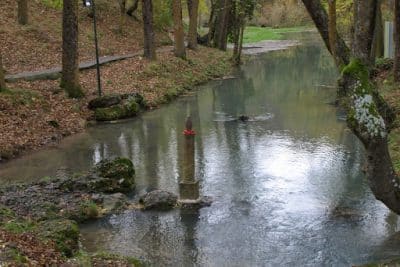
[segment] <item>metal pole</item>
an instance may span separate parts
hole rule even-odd
[[[95,0],[92,0],[93,21],[94,35],[95,42],[96,58],[97,79],[97,81],[98,93],[100,97],[102,96],[101,83],[100,73],[99,54],[98,44],[97,33],[96,13],[95,4]]]

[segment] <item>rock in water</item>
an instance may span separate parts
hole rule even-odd
[[[249,120],[249,117],[245,115],[240,115],[238,118],[240,121],[245,122]]]
[[[170,192],[162,190],[156,190],[146,194],[145,196],[140,199],[140,202],[143,203],[145,211],[146,210],[160,210],[164,211],[172,209],[176,206],[178,197],[174,194]]]
[[[133,164],[129,159],[123,158],[117,158],[113,160],[104,160],[98,163],[94,169],[94,173],[91,174],[89,184],[91,189],[95,192],[128,192],[135,188],[135,172]]]

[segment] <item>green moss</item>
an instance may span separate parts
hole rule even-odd
[[[111,260],[120,261],[124,261],[136,267],[146,266],[145,265],[142,261],[141,261],[133,257],[129,257],[123,256],[116,254],[105,252],[99,252],[92,255],[92,259]]]
[[[4,222],[13,219],[15,219],[16,216],[14,212],[10,209],[1,205],[0,206],[0,225]]]
[[[105,160],[100,162],[96,165],[96,169],[101,177],[112,178],[130,178],[134,176],[135,172],[134,167],[132,161],[126,158],[116,158],[113,160]]]
[[[30,106],[36,102],[44,103],[43,102],[43,97],[41,96],[37,93],[36,92],[24,89],[6,89],[0,92],[0,97],[2,97],[7,98],[12,104],[17,105]]]
[[[98,176],[105,179],[95,179],[93,184],[91,185],[95,191],[108,192],[127,192],[131,190],[135,187],[135,170],[133,164],[129,159],[123,158],[117,158],[113,160],[106,160],[102,161],[97,164],[95,169]]]
[[[86,219],[92,219],[97,218],[99,214],[98,207],[95,202],[92,201],[92,200],[88,200],[80,204],[80,210],[81,216],[85,218]]]
[[[95,116],[96,120],[101,121],[109,121],[127,118],[135,116],[139,111],[140,107],[138,103],[136,103],[135,99],[129,99],[125,101],[124,102],[124,103],[105,108],[97,108],[95,111]]]
[[[348,75],[357,79],[361,82],[362,86],[365,86],[369,84],[369,80],[370,74],[367,67],[358,59],[352,59],[348,65],[344,67],[342,71],[342,75]]]
[[[13,263],[24,265],[28,263],[28,261],[27,257],[23,255],[22,253],[15,248],[11,248],[9,251],[10,258],[13,260]]]
[[[33,231],[35,228],[35,224],[32,222],[27,220],[15,219],[16,220],[11,220],[4,223],[2,227],[4,229],[7,231],[18,234],[20,233],[29,232]]]
[[[62,219],[58,220],[49,220],[38,223],[38,229],[37,231],[42,239],[49,240],[53,240],[56,244],[57,249],[66,256],[70,257],[78,250],[79,244],[79,230],[78,226],[76,222],[69,220]]]

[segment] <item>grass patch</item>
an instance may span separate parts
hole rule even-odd
[[[26,232],[30,232],[34,230],[35,229],[35,225],[34,223],[30,221],[18,220],[11,220],[3,224],[2,228],[6,230],[7,231],[17,234],[25,233]]]
[[[146,266],[145,265],[142,261],[141,261],[133,257],[121,256],[121,255],[105,252],[99,252],[93,255],[92,254],[92,259],[110,260],[115,261],[119,261],[126,262],[136,267]]]
[[[37,93],[33,91],[21,89],[4,89],[6,90],[0,92],[0,98],[2,98],[13,104],[15,106],[23,105],[26,106],[30,106],[36,102],[41,101],[43,101],[43,97],[41,96]]]
[[[250,43],[259,42],[265,40],[280,40],[284,39],[284,33],[292,33],[301,32],[310,29],[310,27],[306,26],[296,27],[284,28],[280,28],[262,27],[248,26],[245,30],[243,40],[244,43]]]

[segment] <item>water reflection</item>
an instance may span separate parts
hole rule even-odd
[[[0,167],[1,181],[6,182],[11,178],[32,179],[50,174],[57,175],[57,170],[82,170],[105,157],[119,155],[127,156],[133,160],[137,171],[138,190],[160,188],[178,192],[178,183],[183,177],[183,132],[185,117],[191,114],[196,132],[194,177],[200,180],[200,194],[214,197],[213,206],[189,213],[177,210],[161,214],[130,211],[83,227],[84,246],[90,250],[104,249],[145,258],[156,266],[344,266],[397,255],[398,242],[389,237],[399,230],[397,216],[391,215],[384,206],[375,200],[370,192],[360,169],[363,161],[363,149],[355,137],[346,129],[341,112],[327,104],[335,99],[335,90],[329,87],[335,83],[336,74],[329,57],[320,46],[312,45],[260,56],[237,71],[237,79],[215,82],[205,86],[196,94],[126,123],[99,126],[78,137],[67,140],[60,148],[33,155]],[[241,113],[250,116],[250,120],[244,123],[236,119]]]

